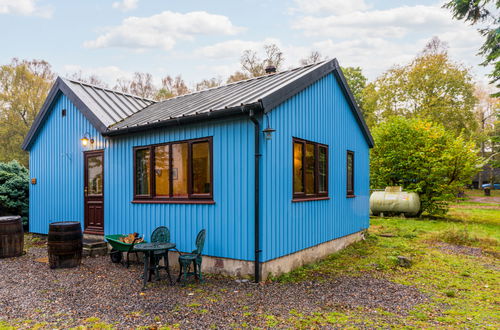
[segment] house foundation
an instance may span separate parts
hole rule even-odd
[[[272,276],[277,276],[291,271],[304,265],[312,263],[323,259],[329,255],[339,251],[351,244],[364,239],[364,232],[360,231],[352,234],[328,241],[306,249],[265,262],[261,263],[261,280],[263,281]],[[254,273],[254,262],[250,261],[207,256],[203,255],[202,272],[240,277],[253,277]],[[178,253],[169,253],[169,262],[172,269],[178,269]]]

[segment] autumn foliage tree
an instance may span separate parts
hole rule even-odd
[[[474,109],[476,102],[473,79],[468,69],[450,59],[445,45],[435,37],[416,58],[405,66],[395,66],[373,82],[368,85],[363,92],[363,108],[367,116],[374,118],[374,122],[379,122],[395,116],[400,116],[408,118],[423,118],[441,124],[447,129],[457,135],[463,132],[470,137],[476,129],[476,122],[474,118]]]
[[[461,135],[457,136],[445,129],[443,125],[419,119],[408,119],[400,116],[391,118],[372,129],[375,144],[370,157],[372,188],[384,188],[388,186],[402,186],[406,190],[419,193],[422,207],[420,211],[435,215],[444,214],[447,210],[448,202],[454,199],[459,190],[463,188],[479,170],[481,160],[475,149],[475,144]]]
[[[175,78],[168,75],[162,79],[162,84],[159,90],[156,92],[155,99],[159,101],[165,100],[174,97],[190,93],[191,91],[184,81],[180,75],[176,76]]]
[[[307,57],[303,58],[299,61],[300,65],[304,66],[313,64],[318,63],[326,59],[319,51],[314,50],[312,51],[311,51]]]
[[[227,79],[228,84],[229,83],[256,77],[262,76],[266,74],[265,69],[269,66],[274,66],[278,72],[281,70],[284,63],[284,57],[282,52],[276,44],[266,44],[264,47],[264,57],[262,58],[255,50],[249,49],[245,50],[242,55],[240,61],[241,67],[241,71],[237,71]]]
[[[50,64],[44,61],[38,60],[25,60],[13,59],[10,64],[0,66],[0,141],[0,162],[9,161],[15,159],[25,166],[28,166],[28,154],[21,149],[21,145],[38,112],[42,106],[53,81],[54,77]]]
[[[209,79],[204,79],[198,83],[196,84],[195,89],[197,91],[205,90],[208,89],[218,87],[222,85],[222,79],[220,78],[213,78]]]

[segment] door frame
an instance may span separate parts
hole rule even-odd
[[[100,149],[96,150],[83,151],[83,156],[84,187],[83,193],[84,197],[83,199],[84,201],[84,234],[99,235],[104,235],[104,227],[105,223],[104,212],[104,203],[105,181],[104,166],[105,162],[104,149]],[[102,218],[103,216],[102,230],[94,228],[87,229],[88,218],[87,205],[88,200],[87,189],[88,180],[87,159],[88,156],[92,156],[94,155],[101,155],[102,159]]]

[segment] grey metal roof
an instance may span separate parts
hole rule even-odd
[[[100,120],[106,127],[108,127],[128,117],[154,103],[155,101],[120,92],[73,80],[65,79],[61,78],[80,100],[84,102],[87,106]]]
[[[51,89],[42,107],[36,117],[22,145],[23,150],[28,149],[48,116],[49,111],[53,102],[60,93],[66,95],[71,101],[84,115],[101,134],[106,132],[109,126],[130,116],[142,109],[154,103],[155,101],[100,87],[85,83],[58,77]]]
[[[175,119],[181,117],[197,115],[245,105],[253,104],[264,101],[263,105],[267,108],[276,106],[278,104],[266,104],[264,100],[272,101],[271,96],[278,92],[282,91],[284,87],[288,86],[322,67],[333,68],[333,61],[327,61],[273,74],[263,76],[233,83],[226,85],[184,95],[173,98],[154,104],[115,124],[110,127],[110,131],[117,130],[128,127],[140,126],[152,123]]]
[[[373,147],[373,139],[344,77],[337,60],[334,59],[290,70],[263,76],[193,93],[158,102],[76,81],[59,78],[57,79],[26,137],[22,146],[24,150],[28,149],[39,128],[44,121],[51,104],[57,95],[62,92],[67,96],[101,134],[109,136],[147,130],[153,128],[185,124],[256,111],[268,112],[286,100],[330,73],[334,74],[369,145]]]

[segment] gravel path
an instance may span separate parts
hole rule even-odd
[[[489,203],[496,204],[497,206],[500,205],[500,196],[471,196],[468,201],[472,202]]]
[[[438,244],[438,248],[446,253],[456,254],[460,254],[479,257],[483,255],[482,250],[481,248],[450,244],[444,243]]]
[[[50,270],[47,264],[35,260],[47,256],[45,247],[30,248],[27,254],[20,258],[0,259],[0,319],[11,321],[28,319],[37,322],[47,322],[53,326],[66,327],[82,324],[86,318],[95,317],[105,322],[115,324],[120,328],[129,328],[141,325],[172,324],[178,323],[189,328],[206,328],[211,325],[222,327],[238,326],[245,322],[250,326],[266,326],[264,314],[286,317],[290,317],[290,311],[295,310],[300,313],[360,307],[372,309],[381,308],[389,312],[403,315],[415,305],[423,302],[427,299],[415,288],[368,276],[335,278],[320,282],[305,282],[290,284],[271,283],[267,284],[241,283],[229,278],[213,276],[207,278],[205,284],[182,287],[178,285],[171,287],[165,282],[150,284],[147,290],[142,293],[140,275],[143,267],[134,264],[128,269],[110,262],[109,257],[84,258],[80,268]]]

